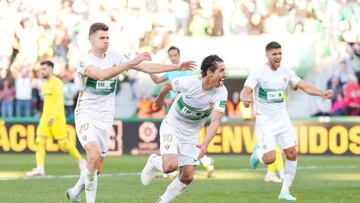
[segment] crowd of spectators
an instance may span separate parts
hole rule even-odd
[[[337,58],[345,57],[346,67],[359,77],[360,9],[359,0],[329,0],[325,1],[309,0],[143,0],[110,0],[106,1],[88,0],[52,0],[50,4],[39,0],[0,0],[0,26],[2,30],[0,34],[0,89],[1,117],[22,116],[37,116],[41,110],[41,96],[39,92],[42,80],[38,73],[39,62],[45,59],[52,59],[56,65],[54,71],[65,83],[65,103],[68,116],[71,116],[75,104],[78,87],[75,75],[77,56],[89,50],[88,37],[88,28],[91,23],[100,21],[108,24],[111,28],[110,33],[112,46],[131,56],[140,50],[146,50],[155,54],[167,47],[171,38],[179,36],[198,37],[204,38],[226,36],[241,36],[282,33],[294,34],[299,33],[318,33],[323,45],[323,55],[330,55]],[[332,103],[335,110],[339,107],[342,99],[352,108],[359,109],[358,99],[354,96],[360,93],[354,93],[353,76],[345,77],[340,67],[338,72],[328,84],[339,89],[340,94],[336,94]],[[345,42],[348,47],[350,55],[342,53],[338,47],[340,43]],[[346,114],[358,114],[359,110],[345,110]],[[341,88],[331,82],[337,78]]]

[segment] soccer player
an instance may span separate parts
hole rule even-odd
[[[103,23],[95,23],[90,26],[89,33],[89,39],[91,46],[91,50],[85,55],[80,58],[77,71],[82,83],[82,89],[79,94],[77,105],[75,111],[75,124],[78,138],[81,144],[84,148],[87,156],[87,169],[81,175],[74,187],[68,189],[66,193],[67,197],[73,202],[80,202],[80,193],[85,189],[87,203],[95,203],[97,187],[97,175],[101,172],[103,161],[108,151],[108,144],[112,127],[115,104],[115,93],[118,80],[117,76],[121,73],[131,68],[148,73],[157,73],[176,70],[186,70],[193,69],[196,65],[191,61],[182,63],[179,66],[155,64],[154,63],[140,64],[141,62],[151,60],[150,53],[143,53],[131,60],[109,48],[109,35],[108,33],[109,27]]]
[[[159,77],[153,74],[150,74],[151,79],[156,83],[158,84],[163,82],[172,80],[178,77],[193,75],[191,71],[173,71],[171,72],[167,72],[163,74],[163,75]],[[172,64],[176,65],[180,64],[180,50],[178,47],[172,46],[168,49],[167,54],[168,52],[168,57],[170,60]],[[207,176],[210,178],[214,171],[214,161],[212,158],[205,155],[200,161],[206,170],[207,172]],[[170,91],[168,95],[168,100],[165,100],[167,104],[171,105],[176,95],[175,91]]]
[[[289,85],[294,89],[299,89],[310,95],[323,97],[331,99],[333,94],[332,90],[323,91],[303,81],[291,70],[281,65],[282,53],[280,44],[276,42],[271,42],[266,45],[265,52],[266,50],[267,63],[260,67],[250,74],[245,82],[243,90],[241,92],[241,99],[247,106],[252,105],[255,99],[256,105],[256,122],[255,127],[258,143],[254,148],[253,152],[250,159],[250,167],[254,169],[258,166],[259,162],[266,164],[270,164],[274,162],[276,158],[276,153],[275,148],[277,144],[284,152],[286,158],[285,162],[284,177],[281,190],[279,197],[280,200],[296,200],[296,198],[290,194],[289,189],[293,181],[296,172],[297,164],[297,153],[296,149],[297,143],[296,139],[290,119],[286,111],[284,103],[284,93]],[[253,93],[256,95],[254,100]]]
[[[214,136],[221,122],[221,118],[224,116],[227,97],[227,90],[223,83],[225,76],[225,66],[223,60],[216,55],[210,55],[203,60],[201,65],[202,77],[192,76],[187,76],[175,78],[170,82],[165,84],[155,102],[159,110],[164,104],[164,98],[169,91],[173,90],[179,93],[176,98],[167,115],[161,123],[160,132],[160,156],[154,154],[150,155],[146,164],[141,173],[141,181],[143,185],[149,185],[153,176],[153,172],[157,170],[167,174],[174,171],[180,166],[180,174],[170,183],[165,192],[158,201],[160,203],[170,202],[180,195],[184,188],[192,182],[195,170],[200,159],[205,155],[208,145]],[[201,129],[211,114],[211,122],[207,130],[206,135],[202,144],[198,145],[199,135]]]
[[[37,147],[36,156],[36,167],[31,171],[26,173],[27,176],[41,176],[45,175],[45,171],[44,167],[45,163],[45,156],[46,152],[45,148],[46,138],[53,138],[57,141],[60,148],[62,150],[69,153],[79,164],[80,171],[85,170],[86,165],[86,161],[82,158],[75,146],[70,143],[67,136],[66,127],[66,120],[64,106],[64,96],[63,83],[60,79],[53,75],[53,70],[54,66],[53,62],[47,60],[40,63],[42,77],[46,80],[41,89],[41,93],[44,98],[43,110],[37,130],[36,143]]]

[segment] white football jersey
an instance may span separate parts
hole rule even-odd
[[[174,91],[178,93],[170,109],[168,114],[164,120],[172,127],[178,136],[177,138],[180,143],[197,143],[200,131],[213,110],[224,113],[228,94],[226,87],[222,86],[218,88],[213,88],[209,90],[203,90],[202,85],[202,78],[195,76],[184,76],[171,80],[172,88]]]
[[[295,86],[301,79],[291,69],[281,66],[276,70],[272,70],[266,63],[263,66],[250,73],[246,81],[245,82],[244,86],[250,87],[255,90],[256,110],[257,115],[269,115],[284,112],[285,110],[284,96],[287,89],[288,85]]]
[[[118,76],[104,81],[98,81],[84,74],[88,66],[92,65],[96,67],[101,70],[107,69],[112,67],[118,65],[125,63],[129,60],[127,56],[119,54],[113,50],[109,49],[106,53],[106,57],[102,58],[95,57],[91,52],[81,57],[78,62],[77,72],[81,82],[81,86],[78,101],[75,112],[75,116],[82,112],[86,111],[88,114],[86,115],[94,115],[93,119],[100,120],[108,122],[112,122],[114,114],[115,106],[115,93],[117,86],[118,80]]]

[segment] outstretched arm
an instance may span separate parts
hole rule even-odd
[[[103,70],[100,70],[93,65],[89,65],[86,69],[84,73],[85,73],[85,76],[88,76],[96,80],[103,81],[103,80],[107,80],[115,76],[119,75],[119,74],[144,61],[148,61],[152,59],[149,53],[142,53],[137,56],[133,59],[126,63]]]
[[[295,87],[300,89],[306,93],[313,96],[317,96],[326,97],[326,98],[331,99],[333,96],[333,91],[331,90],[324,90],[326,91],[317,88],[309,84],[302,80],[300,80]]]
[[[132,67],[133,69],[147,73],[160,73],[165,72],[179,70],[177,71],[194,70],[196,66],[196,65],[194,61],[187,61],[182,63],[178,66],[174,65],[166,65],[154,63],[142,63]]]
[[[203,144],[198,145],[198,146],[200,149],[199,156],[198,154],[197,160],[199,160],[205,155],[209,144],[213,138],[216,134],[217,130],[221,123],[221,119],[224,115],[224,113],[217,111],[213,111],[212,115],[211,122],[208,128],[204,139],[202,143]]]

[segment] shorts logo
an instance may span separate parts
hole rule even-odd
[[[165,147],[166,150],[168,150],[170,146],[169,144],[166,144]]]
[[[267,145],[265,143],[263,146],[263,149],[266,149]]]
[[[85,134],[82,139],[85,141],[87,140],[87,136]]]

